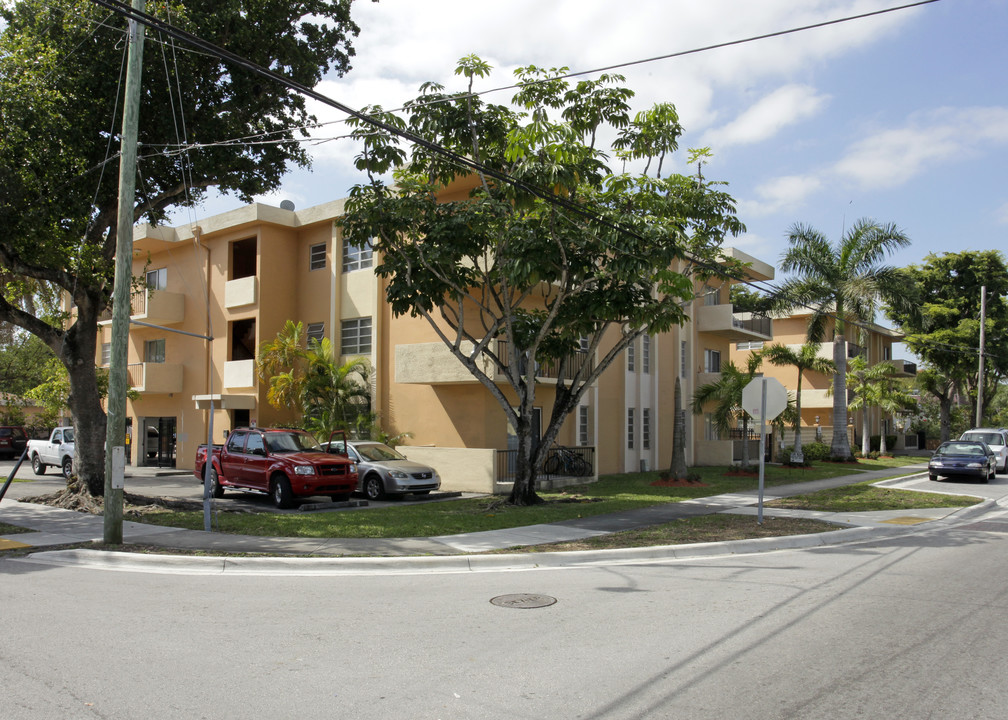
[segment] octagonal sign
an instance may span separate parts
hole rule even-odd
[[[783,412],[787,406],[788,400],[787,392],[783,385],[776,378],[768,377],[754,378],[744,387],[742,395],[742,408],[758,422],[761,418],[761,412],[763,388],[765,382],[766,392],[765,421],[771,421]]]

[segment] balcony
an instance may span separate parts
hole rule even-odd
[[[723,303],[714,305],[703,305],[696,309],[695,321],[698,332],[717,334],[733,342],[738,342],[758,340],[772,340],[772,320],[765,316],[748,312],[734,312],[732,304]]]
[[[902,359],[898,359],[890,361],[896,370],[896,375],[903,377],[915,377],[917,373],[917,368],[916,364]]]
[[[224,388],[232,389],[245,388],[255,388],[256,378],[255,360],[229,361],[224,364],[223,382]]]
[[[257,300],[257,278],[254,276],[248,276],[228,281],[225,286],[225,308],[230,309],[256,304]]]
[[[183,369],[181,364],[167,363],[151,363],[145,362],[131,364],[127,366],[128,381],[131,388],[142,393],[157,394],[165,394],[181,392],[183,385]]]
[[[442,342],[397,345],[395,351],[395,382],[408,384],[466,384],[479,382],[476,378],[450,351]],[[579,367],[593,368],[593,358],[586,352],[576,351],[564,358],[566,365],[565,377],[569,378]],[[538,363],[535,374],[537,381],[550,384],[556,381],[560,362],[550,361]],[[474,360],[482,372],[500,382],[505,381],[487,357],[481,355]],[[508,348],[507,341],[498,341],[496,351],[501,359],[506,359]],[[473,347],[472,343],[465,342],[461,346],[462,353],[471,354]]]
[[[131,293],[131,300],[130,319],[139,320],[157,325],[170,325],[182,322],[184,318],[184,294],[161,290],[144,289]],[[108,308],[99,318],[99,324],[109,324],[112,320],[112,308]]]

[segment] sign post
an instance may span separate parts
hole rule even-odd
[[[743,390],[742,397],[743,410],[759,422],[760,443],[759,448],[758,514],[758,524],[763,524],[763,503],[765,470],[766,420],[772,420],[781,414],[787,406],[787,391],[781,383],[774,378],[758,377],[749,382]],[[746,437],[742,442],[749,442]]]

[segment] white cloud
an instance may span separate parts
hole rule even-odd
[[[807,197],[816,192],[822,187],[823,183],[820,178],[814,175],[793,175],[775,178],[757,187],[756,192],[756,199],[744,200],[739,202],[739,209],[741,217],[752,216],[764,216],[787,210],[791,211],[805,201]]]
[[[792,84],[781,87],[757,101],[733,121],[719,128],[710,129],[704,136],[703,144],[721,149],[731,145],[756,143],[773,137],[783,129],[818,114],[827,101],[829,96],[820,94],[813,88],[807,85]]]
[[[1008,108],[987,107],[983,108],[945,108],[912,115],[903,127],[879,131],[851,145],[844,157],[835,164],[834,171],[841,176],[853,180],[866,190],[899,186],[936,165],[982,152],[986,147],[1008,143]]]

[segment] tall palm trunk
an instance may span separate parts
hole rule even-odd
[[[847,354],[845,337],[839,333],[834,333],[833,359],[837,370],[834,375],[833,412],[833,433],[831,445],[831,457],[845,460],[851,457],[850,446],[847,434],[848,414],[846,380]]]

